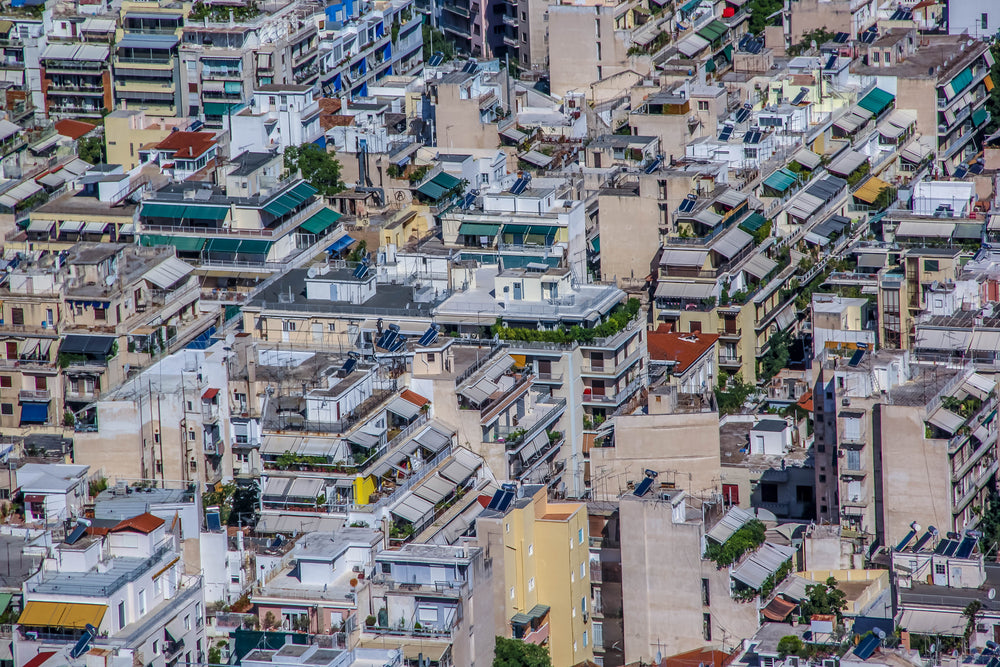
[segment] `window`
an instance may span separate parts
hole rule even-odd
[[[515,599],[515,589],[516,588],[512,587],[510,589],[510,598],[511,600]]]
[[[874,63],[879,63],[880,61],[880,52],[878,51],[873,51],[872,54],[872,59]]]
[[[159,642],[158,640],[154,640],[152,646],[152,653],[155,655],[159,655]]]
[[[282,321],[282,331],[287,332],[296,332],[296,323],[291,321]]]
[[[826,482],[826,475],[824,474],[820,474],[819,476],[819,480],[821,483]]]
[[[985,31],[988,29],[988,13],[984,12],[981,15],[981,29]]]
[[[528,549],[528,554],[529,556],[533,555],[533,544],[529,544]]]
[[[861,470],[861,452],[858,450],[846,450],[846,470]]]
[[[11,308],[11,320],[12,324],[17,325],[24,325],[24,312],[23,308]]]
[[[586,568],[587,564],[588,563],[584,562],[580,564],[580,576],[583,580],[586,576]]]
[[[582,615],[587,613],[586,599],[585,597],[581,597],[581,611]]]
[[[191,430],[188,433],[188,437],[189,441],[193,441],[196,439],[196,435],[195,431]]]
[[[139,616],[143,616],[146,612],[147,600],[147,594],[145,589],[141,589],[138,594],[138,612]]]
[[[593,634],[593,641],[595,646],[603,646],[603,628],[602,623],[596,622],[592,624]]]
[[[94,319],[97,321],[105,321],[107,317],[106,313],[106,309],[102,308],[94,308]]]
[[[939,271],[939,260],[924,260],[924,271],[926,272]]]
[[[701,578],[702,604],[705,606],[710,606],[710,581],[706,578]]]
[[[47,390],[47,378],[43,376],[35,376],[35,389],[39,391]]]
[[[778,502],[778,488],[776,483],[760,483],[761,498],[761,502],[774,503]]]
[[[184,618],[184,626],[185,630],[190,630],[191,628],[191,622],[190,615],[186,615]]]
[[[535,587],[535,580],[533,577],[528,579],[528,591],[533,591]]]
[[[712,636],[711,629],[711,615],[708,613],[703,613],[703,637],[705,641],[711,641]]]
[[[12,387],[12,376],[0,376],[0,388],[8,388]]]
[[[808,485],[796,485],[796,501],[800,503],[813,503],[813,487]]]
[[[584,531],[582,528],[578,530],[578,543],[582,545],[584,541]]]
[[[154,597],[159,597],[162,593],[162,578],[159,577],[153,580],[154,592]]]
[[[946,567],[944,563],[935,564],[935,574],[942,575],[946,574]]]
[[[739,505],[739,488],[737,484],[723,484],[723,494],[724,502],[729,505]]]
[[[758,156],[758,149],[754,148],[744,148],[744,154],[746,159],[756,159]]]
[[[588,632],[584,630],[583,635],[583,645],[585,649],[588,645]]]
[[[127,625],[126,621],[125,602],[121,600],[118,605],[118,630],[122,629]]]
[[[708,111],[709,109],[709,102],[704,100],[699,100],[697,104],[698,110],[701,111]]]
[[[13,404],[9,403],[2,403],[0,406],[0,414],[5,415],[13,415],[14,411]]]
[[[509,533],[510,531],[510,525],[511,524],[507,523],[505,525],[505,532]]]

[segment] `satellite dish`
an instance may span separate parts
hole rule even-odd
[[[113,275],[109,275],[105,278],[105,282],[108,287],[113,286],[117,279],[117,276]]]
[[[307,271],[307,276],[310,278],[314,278],[317,276],[318,272],[317,268],[315,266],[311,266]]]
[[[225,341],[227,345],[231,346],[235,341],[235,335],[232,333],[230,333],[226,335]]]
[[[988,599],[993,600],[995,599],[996,595],[996,589],[994,588],[990,588],[988,592]]]

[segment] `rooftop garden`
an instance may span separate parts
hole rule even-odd
[[[754,519],[745,524],[731,535],[724,543],[720,544],[713,542],[709,542],[705,552],[705,558],[715,563],[720,569],[734,564],[748,552],[756,551],[765,541],[765,526],[761,521]]]
[[[244,5],[214,5],[203,2],[198,2],[194,4],[188,16],[189,20],[202,20],[207,19],[212,22],[227,22],[231,19],[237,21],[243,21],[253,19],[260,15],[260,10],[256,0],[249,0]]]
[[[624,329],[637,315],[641,307],[639,300],[632,297],[626,302],[615,307],[604,321],[592,328],[585,328],[580,326],[566,327],[549,330],[542,330],[527,328],[515,328],[504,326],[499,318],[492,328],[492,334],[506,340],[533,342],[545,342],[561,344],[581,343],[588,344],[599,338],[614,336]]]

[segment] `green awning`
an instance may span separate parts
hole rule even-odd
[[[702,0],[691,0],[685,4],[681,8],[681,12],[684,13],[689,14],[700,5]]]
[[[982,236],[982,223],[957,223],[952,238],[955,239],[980,240]]]
[[[714,60],[710,59],[706,61],[705,68],[706,72],[714,72],[716,69],[716,64]]]
[[[532,620],[544,617],[550,610],[549,606],[540,604],[536,604],[531,610],[527,612],[527,616]]]
[[[270,249],[272,243],[270,241],[258,240],[244,240],[240,242],[238,250],[239,255],[240,254],[267,255]]]
[[[461,183],[461,179],[445,172],[439,172],[432,180],[433,183],[448,190],[453,189]]]
[[[505,254],[500,256],[503,263],[504,268],[508,269],[513,268],[524,268],[529,264],[544,264],[550,267],[557,267],[560,261],[560,257],[543,257],[528,255],[515,255]]]
[[[220,221],[226,218],[230,210],[228,207],[216,206],[187,206],[184,210],[184,218],[188,219],[209,220]]]
[[[879,115],[892,104],[895,99],[893,95],[877,87],[858,102],[858,105],[874,114],[875,116]]]
[[[763,181],[763,185],[780,193],[787,191],[797,180],[797,175],[789,170],[782,168],[772,173]]]
[[[240,247],[241,239],[225,238],[210,238],[204,251],[211,253],[236,253]]]
[[[945,87],[946,97],[950,100],[972,83],[974,76],[970,68],[968,66],[952,79]]]
[[[9,593],[0,593],[0,616],[6,611],[9,606],[13,596]]]
[[[305,182],[300,182],[285,194],[294,197],[303,202],[314,196],[319,192],[316,188]]]
[[[728,62],[732,62],[733,46],[732,44],[727,44],[723,49],[723,54],[725,58]]]
[[[591,239],[591,246],[594,252],[600,253],[600,237],[598,236]]]
[[[987,110],[983,107],[975,110],[972,114],[972,122],[975,127],[979,127],[983,125],[987,120],[988,114]]]
[[[230,111],[230,109],[240,106],[239,103],[230,103],[206,102],[203,106],[204,114],[210,116],[222,116],[227,115]]]
[[[424,184],[417,188],[417,192],[430,199],[436,201],[443,197],[448,189],[436,184],[432,179],[431,181],[424,182]]]
[[[503,228],[503,235],[540,236],[547,238],[555,236],[559,228],[553,226],[543,225],[506,224]]]
[[[182,219],[184,216],[185,205],[181,205],[154,203],[147,203],[142,205],[141,214],[144,217],[156,217]]]
[[[148,247],[171,245],[175,247],[179,252],[200,252],[205,243],[205,239],[197,237],[179,236],[143,235],[140,240],[140,245]]]
[[[263,207],[264,211],[274,216],[279,217],[284,215],[291,211],[293,207],[284,202],[282,197],[279,197],[274,200]]]
[[[500,226],[496,224],[480,223],[462,222],[459,229],[459,234],[470,236],[477,236],[496,237]]]
[[[529,616],[523,613],[517,613],[512,617],[510,621],[512,625],[528,625],[532,619]]]
[[[300,205],[319,191],[314,187],[304,182],[300,182],[292,188],[277,197],[263,207],[264,211],[278,217],[285,215]]]
[[[301,230],[312,234],[321,234],[337,223],[342,216],[337,212],[325,207],[305,221],[300,227]]]
[[[725,24],[718,20],[714,20],[697,32],[698,35],[711,43],[716,41],[727,32],[728,28]]]
[[[753,212],[742,221],[739,223],[739,227],[750,233],[756,232],[758,230],[767,222],[766,218],[757,212]]]

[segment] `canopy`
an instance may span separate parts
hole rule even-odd
[[[752,233],[757,231],[767,223],[767,219],[757,212],[753,212],[740,222],[738,226],[748,232]]]
[[[733,258],[748,245],[752,243],[754,237],[737,227],[731,229],[719,237],[710,249],[729,259]]]
[[[112,336],[87,335],[79,334],[70,334],[65,337],[60,348],[60,353],[105,356],[109,354],[116,339]]]
[[[756,590],[760,590],[767,579],[776,573],[783,563],[787,561],[794,555],[796,550],[791,547],[765,542],[758,551],[732,570],[731,574],[733,578]]]
[[[176,283],[187,276],[194,271],[194,268],[185,262],[175,257],[169,257],[148,271],[143,277],[159,289],[165,289]]]
[[[894,102],[894,96],[880,88],[876,87],[857,103],[859,106],[871,112],[877,116],[879,115]]]
[[[655,292],[654,297],[658,299],[683,300],[700,300],[712,297],[715,284],[713,283],[677,282],[660,282],[657,286]]]
[[[764,185],[778,192],[783,193],[789,189],[798,179],[797,175],[789,170],[782,168],[769,175],[763,182]]]
[[[754,518],[753,514],[747,511],[737,507],[732,507],[706,535],[707,538],[719,544],[723,544],[738,530],[744,525]]]
[[[943,407],[939,407],[927,420],[931,424],[951,434],[955,434],[965,421],[962,417],[950,411]]]
[[[843,176],[847,176],[855,171],[865,163],[868,159],[867,155],[858,151],[851,150],[844,153],[839,156],[828,165],[827,170],[831,173]]]
[[[728,30],[726,24],[718,20],[713,20],[703,28],[697,32],[698,35],[709,42],[714,42],[724,35]]]
[[[341,214],[328,208],[324,207],[319,211],[304,222],[300,227],[301,230],[313,234],[320,234],[324,233],[331,227],[336,224],[342,216]]]
[[[792,156],[793,161],[806,168],[811,170],[820,165],[822,160],[820,156],[813,151],[803,148],[797,152]]]
[[[760,280],[772,272],[778,266],[776,262],[760,254],[755,254],[744,264],[744,271]]]
[[[84,630],[88,624],[99,627],[107,609],[107,605],[93,604],[27,601],[17,623],[23,626],[38,627],[66,628],[78,630]]]
[[[179,236],[143,235],[140,240],[140,245],[148,247],[166,245],[174,246],[180,252],[200,252],[205,244],[207,240],[199,237]]]
[[[356,242],[356,240],[348,235],[344,235],[339,238],[325,250],[332,253],[340,252]]]
[[[45,424],[48,420],[48,403],[34,403],[26,402],[21,405],[21,415],[20,424]]]
[[[854,197],[869,204],[873,204],[877,199],[881,192],[890,187],[890,184],[873,175],[859,188],[853,194]]]
[[[464,222],[460,224],[459,231],[460,235],[476,236],[495,237],[499,231],[500,225],[498,224],[480,223]]]

